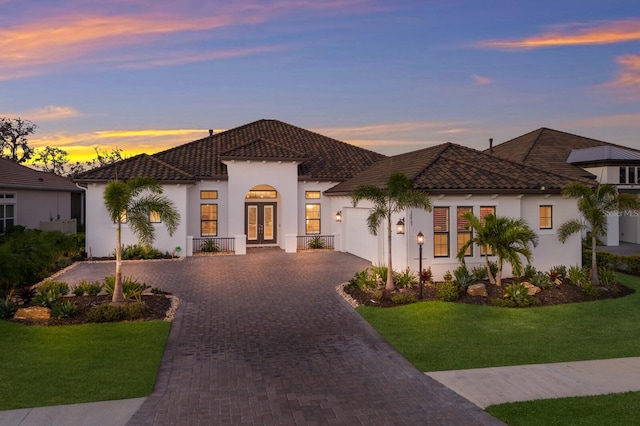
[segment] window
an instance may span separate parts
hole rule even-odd
[[[467,213],[472,213],[472,207],[457,207],[457,253],[462,247],[462,246],[470,240],[472,236],[472,231],[468,227],[468,220],[461,216]],[[465,252],[465,256],[473,256],[472,245],[470,245]]]
[[[627,182],[627,168],[625,167],[620,167],[619,170],[619,183],[622,184],[626,184]]]
[[[496,214],[496,207],[494,206],[481,206],[480,209],[480,217],[479,217],[482,224],[484,224],[484,218],[485,216],[490,214],[495,216]],[[488,255],[493,255],[491,248],[487,246],[483,246],[481,247],[480,248],[480,254],[483,255],[487,254]]]
[[[552,229],[552,205],[540,205],[539,208],[539,229]]]
[[[305,191],[305,199],[320,199],[321,197],[321,192],[319,191]]]
[[[305,220],[306,234],[321,234],[321,204],[305,204]]]
[[[625,166],[621,166],[619,169],[619,184],[633,184],[640,183],[640,172],[639,168],[630,166],[629,167]]]
[[[160,223],[161,221],[160,214],[157,212],[151,212],[150,214],[150,218],[149,218],[151,223]]]
[[[124,211],[122,211],[120,215],[120,222],[122,223],[126,223],[127,221],[127,214],[126,210]],[[117,223],[115,220],[114,223]]]
[[[218,197],[218,191],[216,190],[201,190],[200,193],[200,199],[217,199]]]
[[[201,204],[201,210],[200,214],[201,218],[201,237],[217,236],[217,204]]]
[[[449,207],[433,207],[433,213],[434,247],[434,257],[449,257]]]
[[[0,193],[0,234],[4,234],[7,227],[15,226],[15,194]]]
[[[277,191],[273,190],[249,190],[246,196],[247,199],[276,199],[277,197]]]

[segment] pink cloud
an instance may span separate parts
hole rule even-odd
[[[492,79],[486,76],[478,75],[473,75],[472,78],[476,85],[483,86],[490,85],[494,82],[493,81]]]

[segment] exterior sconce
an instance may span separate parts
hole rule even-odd
[[[338,211],[335,216],[336,223],[337,222],[341,222],[342,220],[342,215],[341,211]]]
[[[403,218],[399,220],[396,225],[396,230],[397,234],[401,234],[400,235],[405,233],[405,225],[404,218]]]

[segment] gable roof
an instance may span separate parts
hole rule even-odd
[[[568,158],[573,150],[578,150],[597,147],[614,146],[629,151],[634,151],[629,148],[594,139],[547,128],[541,128],[505,142],[484,151],[498,157],[528,165],[545,169],[571,177],[572,179],[587,178],[595,179],[595,176],[576,165],[567,163]]]
[[[326,191],[327,195],[348,195],[360,185],[369,184],[380,187],[385,187],[389,176],[395,172],[404,173],[414,184],[414,188],[434,194],[503,193],[560,193],[563,187],[573,179],[557,174],[520,164],[452,143],[440,145],[391,157],[374,164],[363,173]],[[586,184],[593,185],[593,181],[583,178],[578,179]]]
[[[329,181],[342,181],[350,178],[386,156],[348,144],[277,120],[259,120],[248,124],[216,134],[151,155],[146,156],[160,162],[154,164],[148,163],[138,166],[137,162],[146,161],[142,155],[125,160],[131,162],[126,166],[134,170],[143,170],[152,177],[164,174],[155,167],[164,168],[171,167],[192,179],[227,179],[227,166],[221,161],[239,158],[246,159],[299,161],[298,174],[300,179],[311,179]],[[115,178],[117,169],[119,178],[126,178],[122,173],[122,161],[114,164],[80,174],[75,180],[80,182],[105,181]],[[168,172],[163,181],[180,180]]]
[[[38,171],[22,165],[5,158],[0,158],[0,188],[21,189],[52,191],[82,192],[71,180],[48,172]]]

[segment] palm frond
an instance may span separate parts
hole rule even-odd
[[[579,220],[575,219],[564,223],[559,227],[557,232],[558,238],[562,243],[566,242],[566,241],[571,235],[581,231],[585,227]]]

